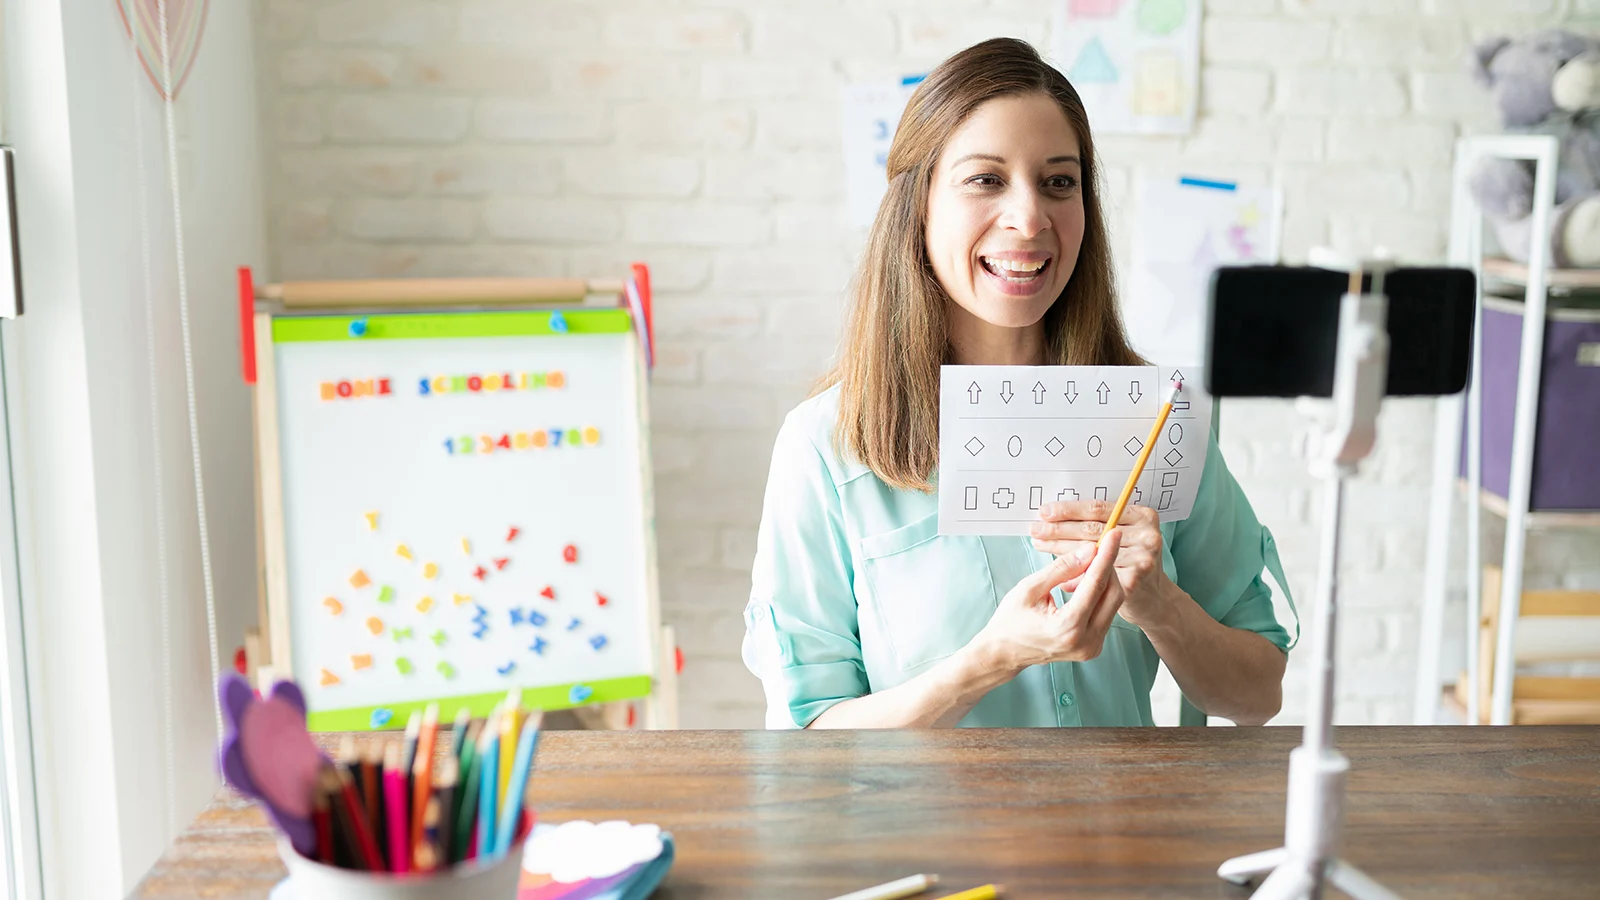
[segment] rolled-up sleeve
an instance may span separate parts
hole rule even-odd
[[[751,595],[745,613],[744,662],[763,683],[768,705],[767,727],[804,727],[833,704],[869,693],[860,643],[851,559],[845,534],[839,494],[822,453],[801,425],[792,416],[779,432],[774,448],[753,566]]]
[[[1252,507],[1226,465],[1214,436],[1210,443],[1192,515],[1176,524],[1170,546],[1179,586],[1217,621],[1228,626],[1258,633],[1286,652],[1291,646],[1290,637],[1274,614],[1271,590],[1261,575],[1270,570],[1293,611],[1293,603],[1272,535],[1257,519]]]

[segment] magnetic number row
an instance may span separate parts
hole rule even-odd
[[[480,455],[506,451],[568,447],[597,446],[600,442],[600,431],[593,426],[580,428],[536,430],[495,435],[483,434],[477,436],[463,435],[445,439],[443,443],[448,455]]]

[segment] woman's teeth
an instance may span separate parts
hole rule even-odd
[[[980,257],[981,262],[990,273],[1007,281],[1026,282],[1037,278],[1050,260],[1030,261],[1002,260]]]

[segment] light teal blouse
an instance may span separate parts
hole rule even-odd
[[[745,664],[762,680],[768,703],[767,727],[804,727],[833,704],[904,683],[966,645],[988,621],[1004,593],[1052,559],[1023,537],[939,536],[936,495],[889,487],[864,465],[837,457],[831,446],[840,390],[837,386],[804,402],[789,414],[776,439],[757,545],[743,648]],[[1221,624],[1260,633],[1287,653],[1290,638],[1274,617],[1271,592],[1261,576],[1264,567],[1287,590],[1271,533],[1261,526],[1212,438],[1191,516],[1163,526],[1165,573]],[[1118,616],[1095,660],[1034,666],[988,694],[961,720],[961,726],[1151,726],[1150,690],[1158,669],[1159,656],[1142,631]]]

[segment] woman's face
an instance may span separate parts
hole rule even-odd
[[[934,272],[951,299],[974,317],[995,326],[1020,329],[1036,324],[1063,290],[1073,272],[1085,227],[1078,138],[1057,103],[1045,93],[994,98],[978,106],[952,136],[936,166],[931,185],[925,241]]]

